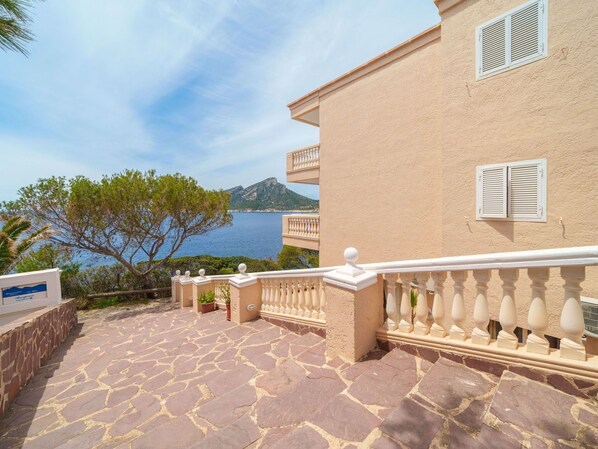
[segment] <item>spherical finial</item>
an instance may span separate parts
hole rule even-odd
[[[242,263],[240,265],[239,263],[238,269],[241,274],[245,274],[247,268],[246,264]]]
[[[344,252],[344,256],[346,263],[353,265],[357,262],[359,254],[357,249],[353,247],[347,247]]]
[[[176,270],[175,274],[177,275],[175,276],[180,276],[181,272],[180,270]]]
[[[185,277],[190,277],[190,271],[185,271]]]
[[[203,268],[199,270],[199,275],[200,277],[204,277],[205,273],[205,268],[204,270]]]

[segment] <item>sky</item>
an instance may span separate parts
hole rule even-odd
[[[127,169],[155,169],[160,173],[181,173],[195,178],[205,188],[226,188],[251,185],[273,175],[286,184],[286,152],[318,142],[319,128],[291,120],[287,104],[440,21],[433,0],[241,0],[103,0],[48,0],[34,5],[32,30],[36,40],[28,45],[29,57],[13,52],[0,52],[0,201],[15,199],[19,188],[50,176],[72,177],[82,175],[95,179]],[[290,184],[289,188],[315,199],[319,194],[318,186]]]

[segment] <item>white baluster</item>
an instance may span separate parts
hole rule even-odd
[[[528,275],[531,280],[532,297],[528,315],[528,326],[532,333],[527,338],[527,351],[542,354],[549,354],[549,343],[544,335],[546,329],[548,325],[548,314],[545,299],[545,295],[546,289],[545,284],[549,278],[549,268],[529,268]]]
[[[434,321],[430,330],[430,335],[441,338],[446,337],[446,331],[443,324],[445,315],[444,306],[444,283],[447,277],[446,272],[434,272],[432,275],[435,285],[434,300],[432,310],[432,314]]]
[[[429,309],[427,299],[427,282],[430,276],[428,272],[418,272],[416,275],[418,285],[417,290],[416,319],[414,326],[414,333],[420,335],[427,335],[429,332],[429,327],[427,323]]]
[[[319,317],[317,317],[321,320],[326,320],[326,304],[325,285],[321,277],[319,279],[318,277],[319,293],[319,300],[320,304],[319,311]]]
[[[451,315],[453,323],[449,331],[449,337],[452,339],[464,341],[466,338],[466,334],[463,328],[463,324],[465,320],[464,284],[467,278],[467,271],[454,271],[450,273],[454,283],[454,295],[452,304]]]
[[[304,283],[304,279],[297,279],[298,299],[298,310],[297,315],[300,316],[305,316],[306,307],[305,294]]]
[[[387,319],[385,325],[386,329],[391,330],[395,330],[397,327],[397,308],[396,283],[399,275],[392,273],[394,274],[385,274],[386,284],[386,307]]]
[[[564,303],[561,315],[560,324],[561,328],[565,335],[561,340],[560,345],[560,355],[565,358],[586,361],[586,350],[581,338],[585,331],[583,312],[580,300],[580,294],[582,290],[580,285],[585,279],[585,267],[580,266],[578,267],[561,267],[561,276],[565,280],[564,289]]]
[[[291,311],[291,297],[290,282],[286,279],[282,279],[284,280],[281,280],[282,285],[282,289],[281,289],[283,297],[284,313],[288,315]]]
[[[400,277],[402,285],[402,291],[400,307],[400,315],[401,319],[398,326],[398,330],[404,333],[408,333],[413,330],[412,321],[412,311],[410,297],[410,283],[414,276],[410,273],[401,273]]]
[[[472,332],[472,342],[476,344],[487,345],[490,343],[490,335],[487,329],[490,321],[487,297],[488,284],[491,274],[491,270],[476,270],[472,273],[476,281],[476,288],[477,292],[474,307],[474,320],[475,326]]]
[[[518,269],[500,269],[499,275],[503,283],[502,285],[503,297],[500,308],[499,319],[502,328],[497,337],[497,346],[502,348],[511,349],[517,349],[518,345],[518,338],[514,333],[517,323],[517,313],[515,299],[515,284],[518,279]]]
[[[319,318],[320,308],[319,288],[318,284],[318,280],[311,278],[310,281],[310,289],[312,300],[312,305],[311,318],[315,318],[315,319]]]
[[[291,315],[297,315],[297,306],[298,300],[297,289],[296,280],[294,279],[290,279],[289,282],[290,287],[291,291],[290,293],[291,299]]]

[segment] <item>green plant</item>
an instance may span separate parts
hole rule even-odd
[[[33,35],[28,27],[31,21],[29,10],[31,4],[31,0],[0,0],[0,48],[7,50],[11,50],[18,51],[26,56],[29,55],[24,45],[33,39]]]
[[[46,225],[42,226],[37,229],[34,229],[31,221],[27,220],[20,216],[11,216],[13,217],[0,218],[0,223],[3,223],[0,233],[0,275],[9,273],[24,255],[37,242],[46,238],[50,235],[50,228]]]
[[[199,301],[202,304],[209,304],[214,302],[215,300],[215,292],[211,290],[208,291],[200,292]]]
[[[418,299],[418,294],[417,289],[412,287],[410,291],[410,299],[412,314],[412,320],[416,319],[415,318],[415,310],[417,305]]]
[[[225,304],[230,304],[231,300],[231,298],[230,285],[227,283],[223,283],[225,284],[220,284],[219,289],[222,296],[225,302]]]
[[[304,249],[292,246],[284,245],[277,257],[278,266],[285,270],[294,269],[317,268],[319,265],[319,253],[316,251]]]

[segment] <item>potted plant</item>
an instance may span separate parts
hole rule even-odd
[[[230,321],[231,319],[231,299],[230,286],[228,283],[224,283],[219,286],[221,297],[223,298],[226,305],[227,316],[227,320]]]
[[[199,300],[198,298],[200,304],[202,313],[206,313],[211,312],[215,310],[215,295],[214,291],[210,290],[206,291],[200,293]]]

